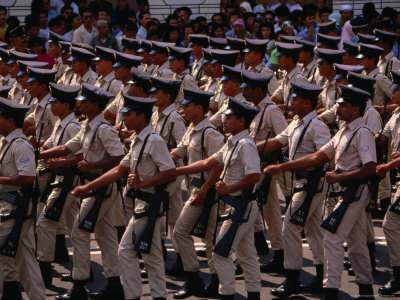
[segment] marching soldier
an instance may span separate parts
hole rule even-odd
[[[272,101],[278,104],[283,104],[287,106],[291,95],[290,87],[290,83],[294,81],[299,82],[307,82],[307,78],[303,74],[297,66],[298,59],[299,57],[299,53],[303,46],[302,45],[278,42],[276,43],[278,51],[275,55],[278,59],[279,68],[283,71],[285,71],[285,75],[283,81],[271,97]]]
[[[208,78],[207,79],[205,85],[199,87],[205,91],[206,91],[214,93],[217,85],[219,82],[220,77],[214,77],[213,66],[211,63],[212,59],[212,56],[209,50],[204,50],[203,48],[203,52],[204,58],[203,56],[202,70],[204,74],[204,77]]]
[[[157,108],[152,115],[150,123],[153,130],[163,138],[170,150],[174,149],[181,141],[186,129],[185,122],[181,115],[177,112],[175,102],[178,95],[181,84],[181,81],[157,77],[151,77],[151,81],[153,86],[149,91],[151,97],[157,99],[157,102],[154,104]],[[169,209],[167,213],[169,232],[172,233],[177,219],[182,209],[182,198],[181,183],[183,179],[181,175],[174,181],[168,184],[167,191],[169,194]],[[172,243],[177,255],[176,263],[171,268],[166,271],[166,275],[174,275],[182,273],[183,269],[178,247],[177,247],[173,234],[172,237]],[[164,233],[168,230],[162,230],[163,238],[166,238]],[[181,166],[183,163],[181,160],[176,163]]]
[[[336,98],[335,79],[334,79],[336,74],[335,72],[334,63],[338,64],[342,63],[343,51],[320,48],[317,48],[316,50],[318,54],[318,61],[317,59],[319,74],[326,78],[322,91],[319,97],[319,101],[322,105],[321,109],[325,110],[329,110],[335,103]]]
[[[222,128],[223,122],[223,112],[227,109],[228,101],[228,97],[231,97],[243,103],[249,103],[244,97],[242,93],[241,85],[242,81],[242,74],[241,76],[242,69],[235,68],[224,65],[223,68],[223,75],[220,80],[222,83],[222,92],[227,98],[219,100],[223,100],[218,104],[218,110],[210,119],[211,123],[218,128]]]
[[[29,107],[0,97],[0,133],[3,137],[1,141],[1,165],[2,175],[1,179],[0,218],[0,265],[0,298],[5,299],[22,299],[18,281],[9,281],[7,275],[8,267],[12,266],[17,271],[29,298],[35,300],[42,300],[46,298],[46,291],[40,273],[40,269],[35,257],[34,219],[35,210],[32,201],[32,185],[35,179],[36,171],[34,150],[21,130],[25,115]],[[20,236],[11,235],[14,228],[21,228]],[[4,191],[11,197],[4,198]]]
[[[317,33],[317,42],[316,47],[324,49],[327,49],[338,50],[338,43],[340,42],[341,38],[337,36],[333,36],[327,35],[321,33]]]
[[[104,112],[105,119],[108,120],[118,126],[122,120],[120,113],[119,113],[123,106],[124,96],[127,95],[131,87],[131,70],[135,69],[140,65],[143,58],[138,56],[123,53],[119,52],[115,52],[115,62],[113,66],[114,69],[115,79],[122,82],[122,84],[119,92],[111,103],[107,107]]]
[[[303,46],[299,53],[299,58],[298,63],[301,64],[301,70],[307,79],[309,83],[315,84],[316,80],[316,72],[318,68],[318,65],[316,60],[314,60],[315,52],[314,54],[315,43],[307,41],[301,40],[295,42],[302,45],[304,45]]]
[[[78,162],[82,160],[82,154],[75,155],[68,155],[61,159],[47,160],[47,170],[55,174],[54,181],[50,184],[58,186],[51,190],[46,201],[46,206],[39,214],[37,229],[37,256],[39,263],[43,280],[46,287],[51,286],[52,278],[52,273],[51,262],[54,261],[54,254],[56,243],[57,232],[64,227],[64,220],[68,233],[71,234],[73,223],[78,211],[78,206],[77,199],[69,193],[75,183],[74,170],[71,168],[76,166]],[[53,113],[58,119],[54,126],[54,130],[43,146],[44,149],[49,149],[59,145],[63,145],[78,134],[81,128],[74,116],[73,110],[75,106],[75,100],[80,90],[80,86],[67,86],[50,83],[51,95],[49,102]],[[58,204],[61,200],[63,205]]]
[[[356,274],[356,282],[359,286],[360,299],[373,299],[371,267],[369,260],[366,242],[365,223],[365,208],[369,202],[369,188],[366,179],[375,174],[376,160],[375,142],[372,133],[364,127],[361,115],[365,108],[367,99],[371,94],[353,87],[340,86],[342,97],[337,100],[339,104],[338,113],[341,119],[345,122],[338,133],[323,147],[319,151],[296,160],[279,165],[268,167],[263,171],[271,176],[286,170],[302,170],[325,163],[335,158],[335,170],[326,173],[325,177],[328,184],[339,183],[344,191],[332,214],[321,224],[326,230],[324,236],[324,262],[325,266],[324,283],[324,300],[338,299],[338,289],[340,288],[344,254],[343,243],[347,241],[349,257]]]
[[[73,260],[73,271],[72,275],[74,282],[72,289],[67,294],[55,297],[59,300],[63,299],[76,300],[84,299],[87,295],[85,284],[90,275],[90,232],[94,233],[101,250],[105,274],[108,280],[106,287],[99,293],[93,293],[88,296],[93,299],[124,299],[123,292],[120,282],[117,257],[118,249],[117,233],[113,223],[114,215],[114,202],[117,198],[117,190],[115,184],[96,191],[88,197],[83,197],[80,207],[73,224],[71,240],[74,247]],[[77,164],[85,183],[92,181],[101,175],[103,171],[117,165],[122,158],[124,153],[116,131],[112,127],[103,117],[102,112],[112,96],[103,89],[83,83],[82,90],[82,95],[76,99],[81,101],[81,112],[89,118],[82,124],[82,130],[64,145],[60,145],[40,153],[40,157],[45,159],[65,156],[71,152],[75,154],[83,152],[83,159]]]
[[[392,199],[390,207],[386,213],[383,225],[383,230],[387,243],[389,254],[390,262],[393,272],[391,280],[384,286],[378,289],[381,295],[392,295],[399,291],[400,291],[400,241],[398,228],[399,228],[400,213],[399,206],[400,187],[397,184],[397,190]],[[399,119],[399,107],[393,113],[393,115],[386,125],[382,133],[383,135],[383,140],[390,139],[392,140],[392,160],[385,164],[378,165],[376,171],[377,171],[377,175],[383,177],[389,170],[399,167],[399,161],[398,156],[400,148],[400,141],[399,128],[400,124]],[[391,87],[392,91],[392,100],[394,104],[400,105],[400,71],[392,71],[392,79],[393,83]]]
[[[190,197],[185,204],[176,223],[173,234],[181,256],[184,270],[186,275],[186,283],[184,287],[174,295],[174,299],[183,299],[195,295],[201,297],[213,297],[218,296],[218,286],[219,282],[212,258],[213,241],[215,229],[217,208],[215,197],[215,193],[208,193],[223,169],[217,167],[212,173],[203,172],[189,176],[187,180],[187,184]],[[224,138],[209,121],[206,115],[212,93],[196,90],[184,89],[184,100],[182,103],[183,110],[186,119],[192,122],[181,141],[175,149],[171,151],[172,159],[176,161],[186,156],[188,157],[188,164],[207,158],[217,152],[224,145]],[[210,273],[212,277],[210,285],[204,291],[204,284],[202,280],[199,276],[199,264],[196,253],[193,239],[191,235],[192,230],[205,210],[209,210],[209,218],[203,221],[207,228],[204,236],[207,258],[210,269]]]
[[[343,57],[343,64],[346,65],[358,65],[358,61],[356,57],[358,54],[358,44],[354,42],[345,40],[344,42],[343,40],[343,49],[344,53],[342,59]]]
[[[132,55],[136,55],[136,51],[140,48],[140,42],[139,40],[125,37],[122,37],[121,40],[121,44],[120,51],[123,53]]]
[[[153,70],[151,75],[155,77],[172,78],[170,77],[174,74],[173,73],[170,68],[168,58],[168,47],[176,45],[173,43],[166,43],[162,42],[152,41],[151,44],[151,50],[149,53],[152,57],[152,62],[155,66],[154,70]]]
[[[161,186],[175,176],[175,166],[169,154],[167,146],[163,138],[153,131],[149,123],[152,113],[152,108],[157,99],[126,96],[123,110],[125,123],[128,130],[134,130],[136,134],[130,149],[118,166],[114,168],[99,178],[85,185],[75,188],[73,192],[77,197],[83,197],[93,190],[114,182],[129,171],[128,183],[135,205],[135,217],[131,218],[119,247],[118,259],[124,291],[124,298],[138,300],[142,296],[141,279],[139,265],[138,252],[140,251],[148,272],[148,279],[153,299],[166,300],[167,294],[164,270],[162,257],[160,224],[161,220],[160,216],[165,209],[164,196]],[[113,299],[114,295],[110,294],[107,299]],[[146,245],[145,249],[139,248]]]
[[[9,57],[8,50],[4,49],[0,47],[0,84],[3,86],[12,86],[13,82],[13,81],[10,76],[8,71],[8,67],[7,63],[10,58]]]
[[[96,72],[100,75],[97,79],[95,85],[102,88],[114,96],[118,94],[120,90],[122,85],[122,81],[115,79],[115,73],[113,69],[113,64],[115,60],[115,51],[111,49],[99,46],[96,46],[96,57],[92,59],[95,63],[96,68]]]
[[[213,67],[213,75],[214,79],[218,80],[218,81],[215,87],[215,91],[214,95],[210,100],[210,110],[211,114],[215,114],[219,109],[225,100],[227,96],[223,93],[223,81],[219,79],[223,74],[223,64],[230,67],[234,67],[235,59],[239,52],[232,50],[222,50],[216,49],[214,50],[210,50],[211,56],[211,64]]]
[[[67,67],[67,65],[63,63],[62,56],[61,58],[62,48],[60,42],[61,41],[65,42],[69,42],[69,40],[62,36],[55,33],[51,31],[50,30],[48,35],[49,39],[48,41],[49,45],[48,52],[50,56],[51,56],[55,59],[56,63],[54,65],[52,69],[57,71],[57,73],[55,77],[56,81],[58,81],[64,73]]]
[[[203,84],[202,80],[204,80],[203,78],[205,74],[204,73],[203,67],[204,59],[204,55],[203,53],[205,50],[209,45],[209,43],[208,36],[200,34],[190,34],[189,37],[190,43],[191,41],[190,47],[193,51],[192,54],[195,58],[195,60],[192,67],[192,71],[191,74],[195,79],[199,86]]]
[[[34,54],[29,54],[21,52],[10,50],[9,53],[9,60],[7,61],[8,69],[8,76],[10,76],[10,79],[3,85],[10,85],[12,86],[16,81],[16,75],[19,71],[19,66],[18,68],[17,60],[37,61],[36,60],[38,55]]]
[[[181,85],[179,93],[175,101],[175,102],[178,107],[183,100],[183,89],[198,89],[197,83],[194,77],[190,74],[189,67],[190,56],[192,52],[192,49],[190,49],[179,47],[174,47],[170,46],[172,47],[168,47],[169,54],[168,58],[170,69],[173,73],[172,79],[179,80],[181,81]]]
[[[229,97],[228,108],[225,112],[224,131],[230,135],[224,146],[216,153],[208,158],[177,169],[177,175],[194,174],[208,170],[220,164],[224,165],[222,179],[214,185],[227,214],[217,235],[213,256],[214,265],[220,282],[219,291],[222,299],[234,299],[235,289],[235,269],[231,254],[235,250],[237,259],[243,269],[248,296],[247,299],[260,299],[260,271],[255,247],[253,234],[247,234],[253,231],[255,221],[259,212],[256,201],[250,196],[253,185],[259,180],[260,161],[254,141],[249,135],[248,129],[251,122],[258,111],[250,106],[234,99]]]
[[[59,84],[69,85],[71,82],[72,77],[74,73],[71,67],[71,61],[69,61],[69,59],[71,55],[70,51],[71,45],[71,43],[69,42],[60,41],[59,43],[62,49],[61,54],[62,65],[64,69],[65,65],[65,69],[63,73],[57,82]]]
[[[250,135],[257,143],[274,137],[286,129],[287,123],[282,112],[277,105],[270,100],[267,89],[268,83],[272,78],[270,74],[262,73],[253,73],[249,71],[242,72],[243,80],[242,86],[243,90],[243,94],[248,101],[252,103],[254,107],[258,109],[259,113],[255,116],[250,125]],[[284,269],[283,264],[283,245],[282,228],[283,226],[280,205],[275,177],[269,184],[263,185],[263,177],[261,182],[256,185],[256,191],[263,195],[262,203],[259,203],[263,212],[263,216],[268,226],[271,246],[274,251],[273,259],[266,265],[261,267],[261,271],[265,273],[283,273]],[[264,220],[259,218],[256,222],[255,230],[255,240],[257,240],[256,234],[260,235],[265,239],[263,231],[264,227],[263,224]],[[280,159],[277,151],[274,156],[267,159],[261,159],[262,162],[271,163],[275,163]]]
[[[366,44],[361,43],[359,47],[359,54],[357,57],[360,65],[364,66],[367,75],[372,78],[376,79],[375,92],[372,99],[374,105],[381,105],[383,106],[390,102],[391,90],[390,91],[391,81],[384,74],[380,73],[379,66],[378,68],[379,56],[385,51],[379,47],[374,45]]]
[[[268,40],[256,40],[246,39],[246,49],[242,50],[245,54],[244,61],[248,66],[249,64],[248,70],[255,73],[263,73],[268,74],[273,76],[269,82],[268,87],[268,95],[272,95],[279,86],[277,79],[273,73],[268,67],[263,64],[263,59],[265,55]]]
[[[391,78],[391,70],[400,70],[400,62],[394,55],[392,49],[397,37],[395,33],[385,31],[377,29],[374,30],[375,34],[378,41],[376,45],[380,47],[384,50],[380,57],[378,64],[379,71],[384,75],[389,78]]]
[[[146,40],[141,40],[140,43],[140,47],[137,51],[138,55],[142,56],[143,58],[142,65],[139,69],[142,71],[147,73],[151,75],[156,66],[153,62],[153,58],[150,54],[150,53],[152,46],[151,42]]]
[[[98,76],[90,67],[92,59],[96,56],[93,53],[85,49],[77,47],[71,47],[71,55],[68,59],[71,63],[71,67],[74,74],[70,81],[69,85],[81,85],[85,83],[88,84],[93,85],[96,83]],[[64,81],[63,84],[67,84]]]
[[[226,50],[237,50],[238,52],[237,57],[235,63],[235,67],[240,69],[244,69],[246,68],[244,60],[245,59],[245,55],[244,51],[246,47],[246,41],[243,39],[235,38],[231,37],[227,37],[226,40],[228,44],[229,45],[223,48]]]
[[[271,291],[272,296],[285,297],[303,292],[322,292],[323,266],[323,231],[319,224],[323,214],[323,199],[325,195],[326,187],[323,178],[322,166],[318,168],[305,168],[294,173],[293,194],[290,205],[285,214],[283,230],[284,250],[285,254],[284,264],[287,274],[287,279],[280,287]],[[322,88],[316,85],[296,82],[291,82],[294,114],[298,116],[285,130],[274,138],[257,144],[258,149],[262,150],[266,142],[265,152],[270,152],[288,145],[289,149],[289,162],[317,151],[330,140],[329,128],[317,116],[315,108]],[[303,229],[313,254],[314,264],[316,268],[316,275],[311,283],[303,288],[300,284],[299,274],[303,264],[301,233]],[[280,165],[270,167],[279,168]]]

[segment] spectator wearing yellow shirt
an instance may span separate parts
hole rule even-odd
[[[4,41],[5,39],[5,34],[8,27],[8,24],[6,23],[7,17],[7,10],[4,6],[0,6],[0,40]]]

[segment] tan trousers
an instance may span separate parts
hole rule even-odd
[[[95,228],[94,234],[101,251],[102,260],[105,276],[107,278],[119,276],[118,264],[118,260],[117,256],[118,252],[118,247],[117,234],[114,225],[114,204],[116,199],[117,190],[114,183],[111,188],[112,190],[111,197],[103,200],[100,210]],[[80,223],[90,210],[95,202],[95,197],[90,197],[82,200],[79,213],[76,217],[73,225],[71,239],[73,246],[73,278],[76,280],[84,280],[89,278],[90,274],[90,233],[78,228]],[[107,195],[111,192],[107,191]]]
[[[321,183],[323,187],[322,191],[314,195],[304,227],[295,224],[290,221],[291,216],[300,208],[306,196],[306,192],[304,191],[298,192],[293,195],[290,205],[286,212],[284,220],[283,229],[284,250],[285,254],[284,259],[284,267],[289,270],[301,270],[303,265],[302,242],[301,233],[303,228],[308,242],[312,251],[314,265],[323,264],[323,230],[320,226],[323,214],[323,202],[326,192],[327,185],[322,183],[325,179],[321,178]],[[296,181],[300,183],[306,184],[306,180]]]
[[[378,199],[390,198],[391,196],[391,187],[390,178],[390,174],[389,171],[381,181],[380,180],[378,194]]]
[[[268,232],[271,244],[272,250],[283,250],[283,239],[282,230],[283,226],[282,215],[280,205],[280,200],[278,195],[277,182],[277,178],[273,176],[271,183],[266,203],[263,206],[263,212],[265,221],[268,228]],[[263,230],[264,228],[262,217],[260,216],[256,221],[254,231],[257,232]]]
[[[193,198],[195,194],[192,193],[191,197],[186,202],[176,223],[174,231],[174,237],[178,247],[178,250],[182,259],[184,270],[190,272],[199,271],[199,263],[197,257],[193,238],[190,233],[193,227],[203,210],[203,206],[191,206],[190,202]],[[205,244],[208,263],[211,275],[216,273],[212,257],[213,243],[216,221],[217,204],[216,203],[211,207],[210,215],[207,227],[206,235],[203,241]]]
[[[389,253],[390,263],[392,267],[400,266],[400,214],[392,212],[388,209],[386,213],[385,218],[383,224],[383,230],[387,243]],[[392,199],[392,205],[396,199],[400,196],[400,186],[399,186],[394,197]]]
[[[374,243],[375,241],[375,237],[373,220],[371,215],[370,211],[366,211],[368,212],[365,212],[366,216],[366,242],[369,243]]]
[[[283,194],[286,197],[292,195],[292,172],[287,171],[280,174],[277,177],[278,184],[279,184]]]
[[[131,299],[140,298],[142,295],[142,285],[138,258],[134,246],[136,242],[140,237],[148,221],[148,217],[143,217],[134,221],[133,217],[129,223],[120,243],[118,254],[119,269],[121,274],[121,279],[126,299]],[[149,285],[150,285],[151,293],[152,298],[161,297],[167,298],[167,294],[165,278],[164,264],[161,246],[160,217],[156,222],[154,230],[151,248],[149,254],[142,254],[142,258],[147,268]]]
[[[169,231],[171,236],[171,241],[174,249],[178,254],[178,247],[176,243],[175,238],[173,234],[175,225],[178,218],[182,210],[183,205],[182,200],[182,190],[181,186],[184,176],[179,176],[175,181],[168,184],[166,190],[169,194],[168,222]],[[167,237],[165,225],[166,225],[165,217],[163,217],[160,222],[161,228],[161,236],[164,240]]]
[[[126,186],[123,191],[123,199],[122,197],[120,206],[122,209],[122,213],[124,221],[125,226],[129,226],[128,225],[130,221],[133,216],[134,208],[134,199],[130,199],[132,198],[126,196],[127,188]]]
[[[256,201],[251,201],[248,206],[245,215],[245,217],[249,216],[248,221],[240,225],[237,231],[232,245],[231,252],[235,251],[237,260],[242,268],[245,280],[246,292],[260,292],[261,288],[261,277],[257,253],[254,244],[254,224],[258,214],[258,207]],[[231,255],[227,258],[226,258],[215,253],[213,253],[214,264],[220,281],[219,292],[222,295],[230,295],[235,294],[235,267]],[[229,220],[223,222],[217,237],[216,244],[221,239],[231,226],[231,221]]]
[[[324,287],[329,288],[341,288],[341,278],[343,266],[344,253],[343,244],[346,240],[348,248],[348,254],[350,261],[355,273],[355,282],[358,284],[372,284],[373,280],[371,272],[371,266],[366,241],[366,230],[365,226],[366,222],[365,208],[369,201],[369,197],[370,193],[367,185],[362,185],[358,191],[357,196],[361,194],[360,200],[350,203],[345,213],[335,234],[325,231],[324,238],[324,264],[325,268],[324,281]],[[341,198],[337,206],[342,202]]]
[[[58,234],[58,228],[60,227],[60,223],[65,225],[67,229],[68,234],[71,234],[73,225],[79,209],[79,200],[71,194],[69,193],[66,199],[63,210],[61,215],[60,222],[56,222],[45,217],[46,209],[51,206],[58,197],[61,191],[61,187],[56,187],[52,192],[49,197],[47,201],[46,206],[41,213],[38,220],[37,225],[37,257],[39,261],[46,262],[52,262],[54,259],[54,255],[56,239],[56,235]],[[62,222],[63,219],[66,222]]]
[[[46,299],[46,290],[41,275],[38,263],[35,256],[35,241],[33,227],[33,220],[28,218],[23,225],[19,242],[17,253],[15,258],[11,258],[6,256],[0,255],[0,299],[2,298],[3,292],[3,284],[5,280],[4,267],[2,266],[13,266],[13,269],[17,271],[20,278],[30,300],[41,300]],[[2,245],[15,224],[15,220],[9,220],[0,224],[0,245]]]

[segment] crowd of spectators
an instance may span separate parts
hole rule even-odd
[[[0,38],[15,48],[19,43],[20,50],[24,51],[28,48],[40,56],[42,60],[49,62],[49,68],[53,63],[46,53],[48,32],[52,31],[65,36],[74,42],[85,43],[94,46],[103,46],[119,50],[121,37],[170,42],[182,47],[187,47],[189,43],[188,35],[193,34],[205,34],[211,37],[224,38],[224,37],[265,39],[270,41],[265,62],[271,64],[271,54],[275,47],[274,42],[281,35],[291,36],[296,35],[312,42],[316,42],[316,34],[319,29],[318,24],[332,20],[336,21],[336,34],[340,36],[346,23],[356,18],[367,18],[370,34],[379,22],[390,22],[390,28],[400,36],[400,14],[394,8],[386,7],[379,14],[373,3],[365,3],[361,16],[355,16],[353,7],[349,5],[343,5],[338,12],[333,11],[324,0],[316,0],[315,4],[305,4],[305,0],[298,0],[290,5],[287,0],[279,0],[276,4],[270,5],[270,0],[221,0],[220,12],[213,14],[209,21],[203,16],[193,17],[191,9],[187,7],[179,7],[171,14],[165,17],[165,21],[152,17],[148,0],[136,0],[137,6],[137,12],[130,7],[127,0],[118,0],[115,7],[106,0],[94,0],[88,3],[88,0],[33,0],[31,14],[25,17],[25,27],[27,38],[22,41],[15,42],[15,38],[9,34],[12,28],[20,24],[16,17],[8,16],[7,8],[0,6]],[[400,56],[399,45],[396,41],[393,50],[396,56]],[[354,36],[354,32],[350,32],[350,40]]]

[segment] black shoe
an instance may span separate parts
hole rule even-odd
[[[168,252],[165,245],[165,240],[163,239],[161,240],[162,250],[164,260],[165,262],[168,258]]]
[[[263,231],[259,231],[254,233],[254,245],[257,251],[257,254],[260,255],[268,255],[269,251],[269,248],[265,238],[264,232]]]
[[[345,260],[343,264],[343,268],[346,270],[350,270],[348,269],[352,268],[350,261],[346,260]]]
[[[17,281],[5,281],[3,284],[3,295],[1,299],[4,300],[23,300],[20,288],[19,282]]]
[[[52,267],[50,262],[45,262],[39,261],[39,265],[41,274],[44,284],[46,288],[50,288],[52,285],[52,276],[53,278],[52,271],[53,273]]]
[[[294,294],[299,294],[301,291],[301,287],[299,279],[299,275],[300,271],[298,270],[287,270],[287,278],[281,286],[276,289],[271,289],[271,294],[276,297],[282,298],[286,298]]]
[[[348,269],[348,275],[351,276],[355,276],[355,273],[353,268],[352,267]]]
[[[179,254],[177,254],[176,261],[171,268],[165,270],[165,275],[170,276],[172,276],[183,275],[184,273],[181,257]]]
[[[217,274],[212,274],[211,277],[211,283],[207,285],[206,286],[204,290],[204,297],[207,298],[219,298],[220,296],[218,292],[219,286],[219,279]]]
[[[88,295],[85,287],[85,281],[77,280],[76,280],[71,290],[69,290],[66,294],[54,297],[57,299],[55,300],[87,300]]]
[[[316,268],[316,275],[313,279],[310,284],[303,286],[302,287],[302,291],[305,293],[322,294],[323,290],[323,268],[324,268],[323,264],[320,264],[315,266]]]
[[[193,295],[197,297],[203,297],[204,291],[205,286],[203,281],[199,276],[199,271],[194,271],[196,272],[185,272],[187,277],[186,280],[185,284],[181,290],[174,294],[174,299],[184,299],[193,296]]]
[[[233,300],[234,299],[234,295],[220,295],[220,299],[223,300]]]
[[[284,268],[284,254],[283,250],[276,250],[275,249],[273,258],[271,259],[267,265],[262,265],[259,270],[263,273],[273,273],[284,274],[285,269]]]
[[[72,276],[72,272],[68,273],[65,273],[61,274],[61,281],[71,282],[75,281],[74,280]],[[90,267],[90,275],[89,279],[85,280],[85,282],[93,282],[94,278],[94,275],[92,270]]]
[[[384,286],[379,288],[379,294],[384,295],[393,295],[398,292],[400,291],[400,278],[396,279],[392,279]]]
[[[119,277],[110,277],[107,284],[100,293],[91,293],[89,294],[89,298],[93,299],[102,300],[107,300],[111,299],[116,300],[123,300],[125,299],[122,285],[121,285]]]
[[[247,299],[250,300],[260,300],[260,292],[248,292],[247,295],[248,293]]]
[[[196,254],[198,257],[207,258],[206,249],[200,249],[202,250],[198,250],[197,249]]]
[[[322,299],[325,300],[337,300],[338,298],[338,289],[336,288],[324,288],[323,291],[324,295]]]
[[[361,300],[371,300],[375,299],[374,297],[374,293],[373,289],[372,284],[365,284],[367,285],[360,284],[359,287],[359,294],[360,296],[356,299]]]
[[[235,275],[241,275],[243,274],[243,270],[242,268],[237,260],[234,261],[235,271]]]
[[[122,238],[126,228],[125,226],[115,226],[117,233],[118,244],[119,244]]]
[[[148,274],[147,269],[148,268],[144,267],[140,269],[141,278],[143,279],[148,278]]]
[[[69,255],[68,250],[66,246],[65,239],[65,235],[63,234],[56,236],[56,241],[54,257],[54,262],[61,263],[69,262]]]

